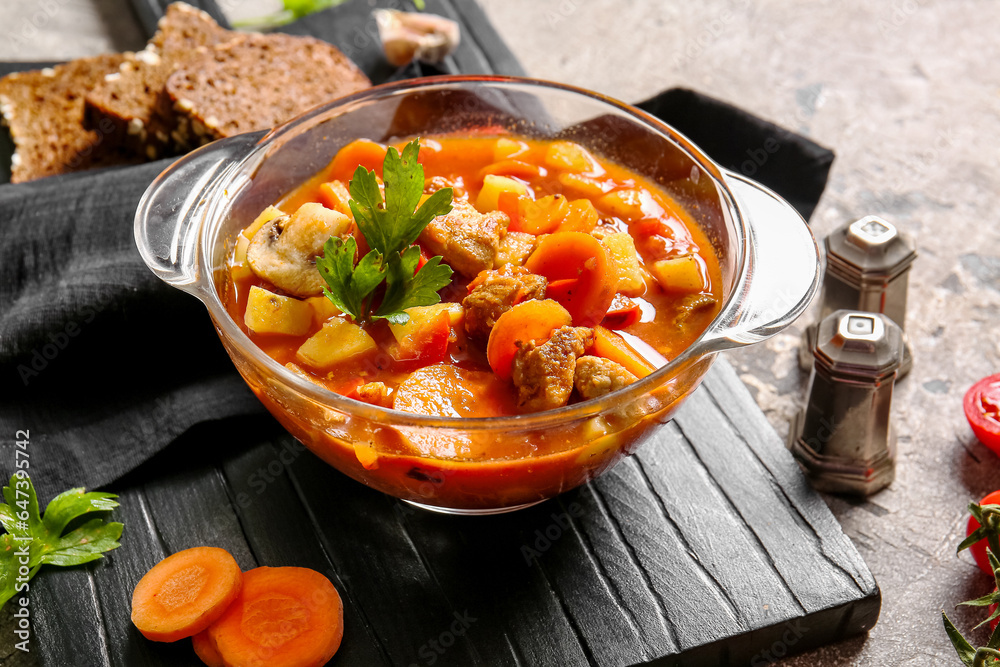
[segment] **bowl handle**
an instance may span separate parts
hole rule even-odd
[[[198,257],[199,239],[206,209],[211,199],[208,195],[216,181],[234,164],[249,154],[266,132],[255,132],[219,140],[196,150],[175,162],[157,177],[147,189],[140,200],[134,219],[134,238],[142,258],[155,275],[165,282],[197,296],[203,287]]]
[[[724,180],[735,196],[737,206],[747,225],[749,237],[747,271],[742,282],[735,288],[740,293],[730,300],[731,305],[702,342],[714,350],[744,346],[761,341],[774,335],[794,321],[809,305],[819,288],[821,275],[820,253],[814,237],[806,222],[793,207],[769,189],[739,174],[724,169]]]

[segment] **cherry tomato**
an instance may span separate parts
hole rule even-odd
[[[984,445],[1000,455],[1000,373],[982,379],[971,387],[965,395],[964,400],[964,408],[966,416],[975,435]]]
[[[970,550],[976,562],[983,571],[992,576],[993,572],[987,554],[987,541],[984,539],[970,546]],[[979,505],[1000,504],[1000,490],[991,493],[982,499]],[[967,536],[979,528],[981,524],[973,517],[970,516],[967,526]]]

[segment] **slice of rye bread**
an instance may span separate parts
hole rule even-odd
[[[186,147],[175,142],[170,136],[175,124],[170,102],[164,91],[166,81],[176,69],[202,56],[207,48],[234,38],[237,34],[219,26],[207,13],[181,2],[170,4],[158,25],[158,31],[143,50],[132,55],[123,62],[117,73],[109,74],[86,98],[86,122],[91,128],[110,122],[115,128],[114,139],[128,150],[149,159],[183,151]]]
[[[107,54],[76,60],[47,69],[13,73],[0,79],[0,109],[4,124],[8,126],[15,146],[11,168],[11,183],[21,183],[48,176],[134,161],[116,149],[107,139],[113,129],[106,124],[95,129],[83,128],[84,97],[105,75],[117,71],[127,54]]]
[[[336,47],[314,38],[276,34],[246,34],[231,42],[214,47],[206,57],[180,67],[168,80],[166,89],[179,119],[178,133],[186,141],[199,145],[221,138],[276,126],[322,103],[370,87],[372,83],[359,68]]]

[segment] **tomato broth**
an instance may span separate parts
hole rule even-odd
[[[421,136],[419,155],[425,178],[424,200],[441,188],[452,187],[453,205],[471,219],[500,221],[499,238],[520,243],[518,261],[494,262],[478,274],[456,268],[451,281],[440,290],[441,304],[410,309],[408,325],[391,325],[385,320],[354,322],[320,292],[295,294],[258,273],[250,246],[256,234],[284,234],[302,206],[321,204],[310,211],[342,224],[342,237],[356,240],[359,259],[369,247],[352,216],[350,183],[359,165],[381,176],[386,147],[363,139],[343,147],[327,167],[274,204],[238,236],[221,296],[231,317],[263,352],[296,374],[339,394],[402,411],[446,417],[498,417],[537,411],[525,398],[524,377],[511,378],[533,345],[536,350],[562,328],[579,331],[588,356],[598,357],[627,383],[647,375],[692,345],[718,313],[722,303],[721,269],[712,245],[685,209],[651,181],[576,144],[511,136]],[[439,439],[388,427],[368,436],[368,445],[312,434],[257,392],[287,427],[328,461],[362,481],[399,496],[426,500],[429,480],[449,480],[460,506],[511,504],[585,481],[624,455],[648,427],[648,415],[622,416],[613,436],[590,437],[579,427],[553,437],[499,438],[492,436]],[[515,304],[496,317],[488,333],[471,330],[469,296],[490,275],[501,273],[521,281],[535,267],[545,279],[544,294]],[[535,310],[557,313],[550,328],[545,314],[534,319],[546,334],[528,341],[518,339],[519,326],[510,340],[494,344],[506,316],[535,299]],[[499,474],[507,481],[524,475],[524,493],[489,499],[490,479]],[[425,232],[417,240],[423,265],[439,250]],[[578,383],[565,398],[567,405],[586,400]],[[262,325],[257,302],[262,294],[269,309]],[[539,258],[543,247],[558,249],[551,262]],[[592,286],[586,271],[605,266]],[[382,478],[373,482],[368,473],[380,467]],[[280,217],[285,227],[267,225]],[[484,466],[463,468],[462,460]],[[562,238],[572,252],[557,247]],[[580,256],[579,266],[564,258]]]

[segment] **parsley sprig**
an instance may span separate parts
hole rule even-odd
[[[13,595],[28,589],[27,581],[34,576],[42,565],[67,566],[78,565],[102,558],[102,553],[117,548],[124,524],[114,522],[105,523],[104,518],[94,517],[80,524],[76,520],[90,513],[108,511],[118,506],[113,494],[98,492],[87,492],[82,488],[71,489],[55,497],[47,506],[43,516],[33,486],[28,476],[15,473],[1,492],[6,503],[0,503],[0,523],[7,532],[0,536],[0,609]],[[26,577],[18,570],[23,564],[29,569]],[[67,527],[74,523],[75,528],[67,532]]]
[[[353,237],[328,239],[316,264],[327,286],[323,292],[334,304],[360,324],[383,318],[394,324],[404,324],[409,320],[405,308],[437,304],[441,300],[438,291],[449,283],[453,272],[449,266],[442,264],[440,255],[432,258],[417,270],[421,251],[413,243],[434,217],[448,213],[451,209],[452,188],[444,188],[436,192],[417,208],[423,193],[424,171],[418,161],[419,143],[415,139],[404,147],[402,155],[390,146],[383,163],[384,200],[375,172],[358,165],[350,184],[350,206],[354,219],[371,250],[355,264],[357,245]],[[378,288],[384,282],[385,286],[378,308],[373,311]]]

